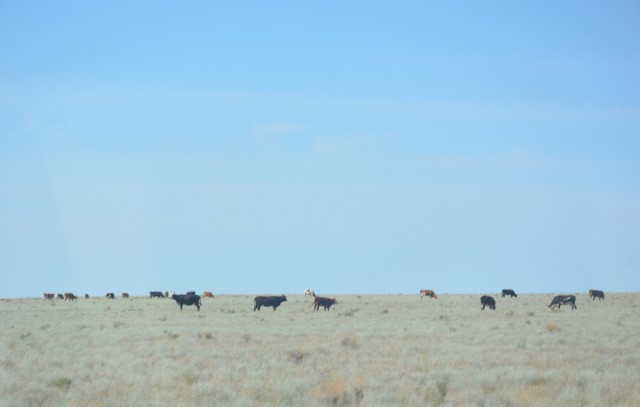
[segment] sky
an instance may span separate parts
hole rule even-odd
[[[422,287],[441,293],[495,293],[505,288],[534,293],[640,290],[640,5],[635,1],[450,1],[203,2],[117,1],[112,2],[0,0],[0,298],[37,297],[48,291],[100,295],[110,292],[144,295],[150,291],[212,291],[216,294],[301,294],[307,287],[323,294],[417,294]]]

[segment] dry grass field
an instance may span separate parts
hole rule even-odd
[[[591,301],[585,293],[577,294],[577,311],[567,306],[553,312],[546,307],[554,295],[523,294],[518,298],[496,298],[497,310],[480,310],[480,295],[439,295],[439,299],[421,299],[417,293],[413,295],[337,295],[338,303],[328,312],[312,312],[310,298],[291,294],[275,313],[269,307],[253,313],[253,296],[217,296],[213,299],[203,299],[202,311],[186,306],[182,312],[173,300],[136,297],[129,299],[82,298],[73,302],[18,299],[0,301],[0,406],[180,406],[185,405],[292,406],[350,405],[371,406],[539,406],[543,405],[640,406],[640,293],[608,293],[605,301]]]

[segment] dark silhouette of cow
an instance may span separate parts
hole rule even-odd
[[[204,291],[203,293],[203,297],[206,298],[214,298],[214,296],[212,292],[208,291]]]
[[[65,299],[64,298],[63,294],[58,293],[57,295],[57,299],[61,300]]]
[[[122,294],[123,299],[124,298],[128,298],[130,297],[128,293],[124,292]]]
[[[281,303],[287,300],[285,294],[280,296],[259,296],[254,298],[254,311],[258,310],[259,311],[262,306],[269,307],[273,307],[274,312],[277,307],[281,305]]]
[[[495,300],[493,297],[485,295],[484,294],[481,298],[481,303],[482,307],[481,310],[485,310],[485,306],[489,306],[490,309],[494,310],[496,309],[496,305]]]
[[[336,304],[337,304],[337,300],[334,298],[318,297],[314,295],[315,298],[313,303],[314,311],[318,311],[321,306],[324,307],[324,311],[330,310],[331,305]]]
[[[182,295],[178,294],[173,294],[172,297],[180,307],[181,311],[184,305],[190,306],[195,305],[200,312],[201,301],[199,295],[191,294],[186,294]]]
[[[189,291],[184,295],[196,295],[195,291]]]
[[[508,295],[512,298],[515,297],[517,298],[518,297],[514,290],[510,289],[503,289],[501,294],[502,298],[503,298]]]
[[[90,299],[89,294],[85,294],[85,299],[89,299],[89,297]]]
[[[70,300],[68,301],[73,301],[77,300],[77,298],[74,294],[69,292],[64,294],[64,299],[65,301]]]
[[[53,293],[43,293],[44,299],[45,300],[53,300],[55,296]]]
[[[591,297],[593,301],[594,300],[597,298],[600,300],[604,300],[604,292],[599,290],[595,290],[591,289],[590,291],[589,289],[589,297]]]
[[[106,296],[107,299],[115,299],[115,297],[114,293],[107,293]]]
[[[577,307],[575,303],[576,299],[577,298],[573,295],[559,295],[555,297],[554,298],[548,307],[551,309],[553,309],[557,307],[559,309],[561,305],[565,305],[567,304],[571,306],[572,310],[575,310]]]
[[[163,293],[158,291],[150,291],[150,298],[163,298],[165,297]]]

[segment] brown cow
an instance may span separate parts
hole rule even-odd
[[[70,301],[77,300],[77,297],[72,293],[65,293],[64,295],[64,299],[65,301],[69,300]]]
[[[336,304],[337,304],[337,302],[336,298],[334,298],[318,297],[314,295],[314,302],[313,304],[314,308],[314,312],[319,310],[320,306],[324,307],[324,311],[330,310],[331,305]]]
[[[421,298],[426,297],[424,296],[429,297],[435,299],[437,299],[437,296],[433,290],[429,290],[421,289],[420,292]]]
[[[170,293],[169,292],[165,292],[164,295],[165,298],[171,298],[170,295]]]
[[[203,297],[206,298],[214,298],[214,294],[213,296],[212,292],[208,291],[204,291],[203,293]]]
[[[122,295],[123,298],[129,298],[129,294],[125,292],[123,292]]]
[[[55,295],[52,293],[44,293],[43,296],[44,296],[44,300],[53,300]]]

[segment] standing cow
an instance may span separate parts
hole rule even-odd
[[[331,305],[336,304],[337,304],[337,302],[336,298],[334,298],[318,297],[314,295],[315,299],[314,300],[313,306],[314,308],[314,312],[319,310],[320,306],[324,307],[324,311],[330,310]]]
[[[214,296],[212,292],[208,291],[204,291],[203,293],[203,297],[206,298],[214,298]]]
[[[162,292],[156,291],[150,291],[150,298],[164,298],[165,296]]]
[[[494,310],[496,309],[496,305],[495,300],[493,297],[485,295],[484,294],[481,298],[481,303],[482,307],[481,310],[485,310],[485,306],[489,306],[490,309]]]
[[[590,289],[588,295],[589,293],[589,297],[593,299],[591,300],[595,300],[597,298],[600,300],[604,300],[604,292],[600,290],[596,290]]]
[[[273,307],[274,312],[277,307],[281,305],[281,303],[287,301],[285,294],[280,296],[259,296],[254,298],[254,311],[258,310],[259,311],[262,306],[269,307]]]
[[[512,298],[515,297],[517,298],[518,297],[514,290],[510,289],[503,289],[501,294],[502,298],[503,298],[508,295]]]
[[[432,290],[421,289],[420,292],[420,294],[421,298],[426,297],[437,299],[437,297],[436,293]]]
[[[106,296],[107,299],[115,299],[115,294],[113,293],[107,293]]]
[[[186,306],[194,305],[197,307],[197,311],[200,311],[201,301],[199,295],[192,294],[188,294],[180,295],[172,294],[172,297],[180,307],[181,311],[184,305],[188,305]]]
[[[573,295],[559,295],[555,297],[554,298],[548,307],[553,310],[553,309],[557,307],[559,309],[561,305],[570,305],[572,309],[573,310],[577,309],[577,307],[575,303],[576,299],[577,298]]]

